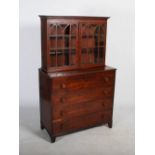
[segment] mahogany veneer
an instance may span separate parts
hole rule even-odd
[[[42,66],[39,70],[40,98],[40,115],[41,129],[46,129],[51,137],[51,141],[54,142],[56,137],[61,135],[80,130],[107,123],[110,128],[112,127],[113,103],[114,97],[115,75],[116,69],[105,65],[106,34],[107,21],[108,17],[78,17],[70,16],[72,17],[54,16],[40,16],[41,20],[41,32],[42,54]]]

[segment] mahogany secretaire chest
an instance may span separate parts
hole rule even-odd
[[[46,129],[51,137],[51,141],[54,142],[56,137],[61,135],[80,130],[107,123],[110,128],[112,127],[113,104],[114,98],[115,74],[116,69],[105,65],[106,43],[106,37],[107,21],[108,17],[94,17],[64,16],[40,16],[41,22],[41,44],[42,64],[39,70],[40,107],[40,117],[41,129]]]

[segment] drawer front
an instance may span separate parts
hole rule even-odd
[[[73,91],[69,93],[63,94],[56,94],[52,95],[52,101],[53,105],[55,105],[62,104],[60,105],[67,104],[77,104],[83,102],[88,102],[98,99],[102,99],[108,97],[112,97],[113,95],[113,87],[111,86],[112,87],[103,88],[105,87],[90,89],[85,89],[78,91]]]
[[[52,89],[54,94],[61,93],[67,93],[71,92],[75,90],[88,89],[90,89],[98,87],[112,86],[114,83],[114,72],[101,72],[99,73],[95,73],[80,75],[68,77],[61,77],[53,79],[52,85]]]
[[[99,113],[95,113],[88,115],[80,117],[75,117],[75,118],[73,117],[64,121],[53,121],[53,131],[54,135],[59,135],[59,134],[71,132],[86,128],[87,128],[97,125],[104,123],[108,123],[111,119],[112,115],[112,112],[97,112]]]
[[[95,100],[94,102],[94,100],[89,102],[83,102],[78,104],[60,105],[53,105],[53,118],[54,120],[61,119],[66,119],[68,118],[81,116],[92,113],[100,111],[112,110],[113,102],[112,103],[112,98],[110,97],[108,98]]]

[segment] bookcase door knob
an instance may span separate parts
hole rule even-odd
[[[109,77],[105,77],[104,80],[105,82],[109,82],[110,78],[109,80]]]

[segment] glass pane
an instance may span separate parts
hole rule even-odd
[[[75,65],[76,63],[76,56],[75,58],[76,54],[75,56],[75,50],[73,48],[71,51],[71,56],[70,61],[71,59],[70,65]]]
[[[56,66],[56,51],[55,50],[51,50],[50,54],[51,60],[51,66],[54,67]]]
[[[94,63],[97,63],[98,61],[98,47],[94,48]]]
[[[64,44],[63,37],[59,37],[59,39],[57,36],[57,48],[60,49],[64,48]]]
[[[50,27],[50,34],[52,35],[56,35],[56,25],[55,24],[51,24]]]
[[[55,67],[54,66],[60,67],[58,66],[63,66],[76,65],[76,41],[77,25],[75,24],[51,24],[50,27],[50,37],[49,35],[50,41],[49,39],[50,47],[51,65],[51,66]]]
[[[105,28],[104,25],[96,24],[82,24],[81,29],[81,49],[82,55],[81,62],[84,63],[92,63],[96,64],[99,63],[103,63],[104,44],[104,32]]]
[[[76,48],[76,38],[72,38],[71,41],[71,48],[74,49]]]
[[[71,26],[71,35],[74,36],[76,35],[76,24],[72,25]]]
[[[92,24],[90,25],[89,26],[89,31],[88,29],[89,33],[88,31],[90,37],[93,37],[94,35],[95,27],[96,26]]]
[[[104,46],[104,25],[101,25],[100,28],[100,46]]]
[[[100,46],[104,46],[104,44],[103,40],[100,40]]]
[[[82,48],[87,48],[87,40],[86,36],[82,38],[81,44]]]
[[[64,50],[64,65],[69,65],[69,50]]]
[[[98,35],[100,32],[100,25],[96,25],[95,34],[96,35]]]
[[[94,38],[95,40],[95,46],[93,47],[98,47],[98,43],[99,39],[98,34],[95,34]]]
[[[103,63],[103,55],[104,49],[105,48],[101,47],[99,49],[99,63]]]
[[[87,35],[87,28],[85,24],[82,24],[81,32],[82,36],[82,38],[86,37]]]
[[[88,49],[84,48],[82,50],[82,60],[81,60],[84,65],[87,61],[87,50]]]
[[[95,42],[93,37],[89,37],[86,42],[87,42],[87,48],[94,48],[95,46]]]
[[[101,25],[100,28],[100,33],[103,37],[104,36],[105,26],[106,25]]]
[[[57,66],[63,66],[63,51],[62,50],[58,50],[57,53]]]
[[[69,35],[65,35],[64,40],[64,46],[65,48],[69,48]]]
[[[57,43],[56,38],[52,38],[50,41],[50,48],[55,49],[56,49],[57,45],[56,43],[56,41]]]
[[[88,52],[88,62],[90,63],[94,63],[94,56],[93,49],[89,49]]]
[[[57,24],[57,35],[61,35],[59,36],[64,35],[64,29],[65,29],[67,25],[65,24]]]

